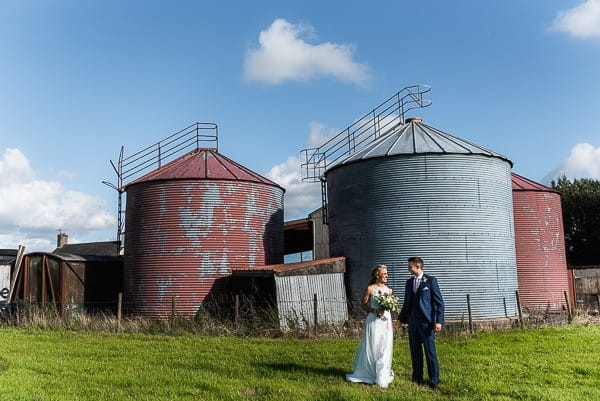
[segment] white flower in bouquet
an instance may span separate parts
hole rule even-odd
[[[386,311],[395,312],[397,313],[400,312],[400,308],[399,299],[390,293],[382,293],[380,290],[379,294],[374,296],[374,300],[378,303],[380,307]],[[381,319],[386,321],[386,318],[382,316]]]

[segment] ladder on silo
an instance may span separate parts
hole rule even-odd
[[[308,148],[301,151],[302,182],[321,182],[321,187],[323,214],[323,223],[327,224],[327,189],[325,173],[332,166],[360,150],[405,122],[405,115],[409,110],[428,107],[432,103],[430,99],[425,99],[424,95],[431,91],[431,86],[419,84],[405,87],[353,123],[333,137],[329,139],[320,146],[315,148]]]

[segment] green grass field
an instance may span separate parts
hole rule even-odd
[[[116,334],[0,328],[0,339],[3,351],[0,357],[0,401],[83,400],[385,400],[600,400],[600,326],[583,326],[481,334],[470,337],[441,337],[437,340],[443,377],[437,392],[410,383],[410,360],[406,338],[398,338],[395,343],[394,356],[395,381],[385,390],[372,386],[344,382],[344,374],[350,371],[357,339],[290,339],[217,337]]]

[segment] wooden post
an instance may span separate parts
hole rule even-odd
[[[235,322],[236,328],[239,328],[239,313],[240,305],[239,294],[236,294],[235,297]]]
[[[599,315],[600,313],[600,294],[598,294],[596,295],[598,304],[599,311]]]
[[[313,297],[313,304],[314,320],[313,333],[316,338],[317,335],[318,315],[318,313],[317,294],[315,293]]]
[[[6,303],[10,303],[15,297],[16,288],[17,280],[20,276],[19,275],[21,267],[23,260],[25,248],[24,246],[19,245],[15,262],[14,271],[14,275],[12,278],[9,290],[9,295]]]
[[[171,330],[173,330],[173,328],[175,320],[176,302],[176,299],[174,295],[172,298],[171,307],[171,311],[170,322]]]
[[[30,324],[31,322],[31,294],[28,294],[26,303],[25,308],[24,321],[25,319],[26,324]]]
[[[72,319],[73,315],[74,299],[72,294],[69,298],[69,302],[70,302],[67,307],[66,313],[65,313],[67,321],[67,326],[70,330],[71,329],[72,323]]]
[[[46,287],[46,278],[47,280],[46,273],[47,259],[47,255],[44,254],[42,257],[41,264],[41,306],[42,310],[45,307],[46,303],[47,292]]]
[[[55,311],[56,315],[58,313],[57,309],[56,297],[52,281],[52,278],[49,265],[47,262],[45,266],[46,269],[50,291],[51,296]]]
[[[468,294],[466,295],[467,299],[468,314],[469,326],[469,333],[472,334],[473,334],[473,330],[472,315],[470,298],[470,294]]]
[[[118,333],[121,329],[122,309],[122,293],[120,292],[118,293],[117,308],[117,331]]]
[[[520,301],[519,292],[517,289],[515,292],[516,298],[517,308],[519,319],[519,323],[521,328],[523,328],[523,322],[521,305]]]
[[[571,307],[567,291],[564,291],[564,297],[566,304],[568,316],[568,323],[571,323],[573,319]]]

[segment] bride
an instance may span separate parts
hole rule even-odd
[[[374,297],[386,293],[392,294],[392,289],[386,286],[388,275],[386,265],[378,265],[371,271],[371,279],[362,300],[361,308],[368,313],[363,329],[360,345],[354,360],[353,373],[346,375],[346,379],[351,382],[359,382],[377,385],[386,389],[395,376],[391,369],[393,346],[393,332],[392,319],[389,311],[384,311],[375,300]]]

